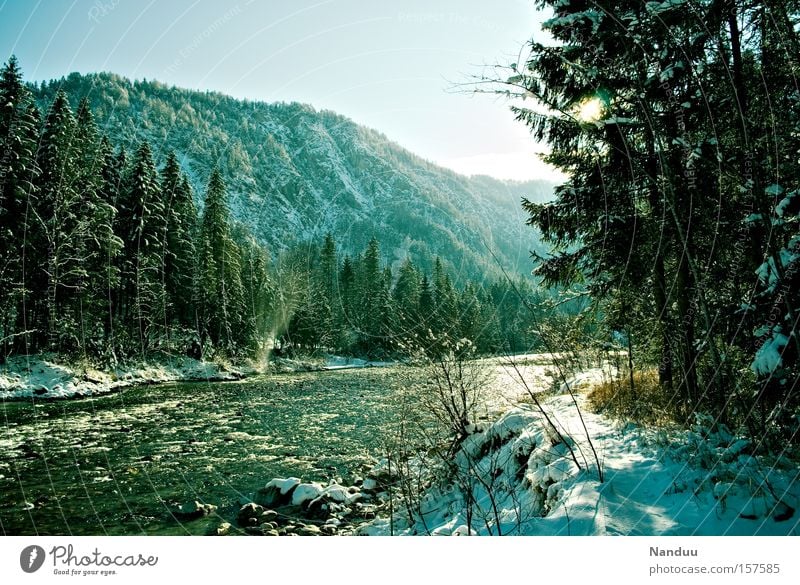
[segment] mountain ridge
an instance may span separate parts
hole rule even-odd
[[[499,266],[520,274],[530,272],[529,252],[538,246],[534,232],[526,226],[519,199],[543,200],[550,196],[553,185],[545,181],[503,181],[482,175],[466,177],[414,154],[382,133],[329,110],[318,110],[308,104],[241,100],[217,91],[187,90],[158,81],[132,80],[113,73],[71,74],[63,78],[31,85],[36,101],[44,112],[58,89],[64,89],[73,105],[87,96],[100,128],[115,143],[131,151],[137,143],[147,138],[160,162],[169,150],[175,151],[200,201],[211,169],[218,165],[227,183],[232,216],[244,224],[276,255],[296,241],[320,240],[326,232],[334,233],[344,252],[355,253],[373,236],[380,238],[385,259],[397,263],[407,256],[429,271],[437,254],[452,272],[474,278],[499,272]]]

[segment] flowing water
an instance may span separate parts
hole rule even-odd
[[[380,457],[386,429],[398,418],[394,399],[399,388],[410,383],[414,372],[400,367],[323,372],[252,378],[235,383],[181,383],[128,389],[112,395],[82,400],[3,402],[0,426],[0,532],[7,534],[204,534],[225,520],[234,521],[240,500],[274,477],[294,475],[306,480],[353,479]],[[198,500],[220,506],[217,515],[189,522],[177,520],[172,513],[176,505]]]

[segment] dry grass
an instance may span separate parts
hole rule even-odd
[[[633,391],[630,386],[630,379],[626,371],[618,378],[596,384],[588,393],[589,404],[594,412],[607,414],[625,420],[656,425],[682,422],[686,417],[680,410],[680,405],[673,394],[665,391],[659,384],[657,369],[647,369],[640,371],[635,371],[633,377]]]

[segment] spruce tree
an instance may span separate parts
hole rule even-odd
[[[245,309],[241,275],[241,261],[238,248],[231,236],[229,212],[226,199],[226,189],[219,171],[216,167],[211,174],[206,193],[200,236],[200,288],[199,292],[201,323],[201,334],[228,355],[235,355],[246,340],[241,337],[243,332],[242,321]]]
[[[31,202],[35,196],[35,182],[37,173],[36,152],[38,138],[39,116],[28,92],[23,84],[22,77],[16,58],[12,56],[0,72],[0,174],[0,341],[0,362],[17,347],[27,352],[27,320],[23,308],[30,292],[23,269],[23,256],[30,247],[26,238],[33,224],[28,216]]]
[[[248,233],[243,233],[239,244],[242,261],[242,282],[244,294],[245,316],[244,328],[247,339],[247,348],[253,355],[257,355],[268,347],[264,345],[272,332],[273,284],[269,275],[269,266],[270,262],[267,250],[262,246]]]
[[[80,333],[73,303],[77,291],[81,288],[85,272],[84,227],[78,181],[79,168],[75,139],[76,121],[64,92],[59,90],[47,114],[37,155],[37,162],[41,172],[38,178],[37,200],[34,207],[37,224],[35,230],[42,238],[37,242],[36,259],[32,259],[36,266],[32,292],[36,326],[50,350],[75,351],[78,347]]]
[[[161,189],[166,207],[165,234],[163,238],[164,248],[163,278],[167,297],[167,323],[185,327],[192,327],[194,323],[192,308],[193,269],[195,264],[195,241],[197,218],[197,214],[190,185],[181,170],[174,152],[170,151],[161,174]]]
[[[338,288],[337,284],[338,272],[338,264],[335,241],[332,234],[328,233],[325,237],[319,256],[319,261],[314,268],[311,294],[312,300],[316,305],[314,312],[319,320],[318,324],[320,343],[325,346],[338,346],[341,340],[340,327],[342,322],[341,311],[341,302],[338,297]]]
[[[94,235],[97,248],[95,259],[95,265],[91,271],[92,281],[88,286],[93,293],[98,313],[102,315],[104,351],[111,352],[110,357],[114,358],[114,349],[113,345],[115,304],[121,283],[120,274],[120,254],[124,247],[124,243],[114,230],[118,227],[117,203],[120,197],[121,173],[118,159],[107,137],[103,136],[100,142],[99,155],[101,161],[100,174],[100,181],[97,192],[99,214]]]
[[[83,261],[83,272],[76,284],[73,312],[78,315],[82,351],[96,353],[106,349],[100,346],[105,343],[107,334],[109,267],[120,248],[121,243],[113,232],[113,224],[116,211],[108,199],[106,180],[113,154],[109,141],[99,139],[96,125],[87,99],[83,98],[79,104],[76,121],[73,155],[76,161],[75,187],[79,203],[77,237],[82,238]]]
[[[602,2],[589,9],[582,3],[543,0],[555,16],[544,24],[556,42],[549,45],[530,43],[531,57],[513,68],[508,83],[536,99],[544,108],[514,110],[539,139],[551,144],[548,161],[570,175],[551,203],[524,203],[531,220],[552,247],[550,255],[538,258],[537,272],[546,285],[581,286],[601,304],[607,323],[639,359],[656,365],[664,394],[678,402],[685,416],[704,409],[727,421],[734,411],[744,423],[754,407],[767,412],[766,393],[753,393],[741,373],[747,356],[771,338],[755,340],[751,332],[760,315],[769,314],[768,294],[753,296],[753,272],[762,260],[780,272],[791,265],[780,260],[781,246],[791,241],[789,232],[777,237],[775,210],[799,173],[792,161],[797,151],[795,91],[791,86],[795,66],[788,56],[797,46],[797,33],[790,23],[798,17],[797,3],[697,2],[687,11],[683,3]],[[778,129],[767,120],[775,104],[787,117]],[[778,390],[767,402],[778,405],[788,394]]]
[[[369,242],[361,260],[359,274],[359,289],[360,305],[363,309],[359,326],[361,336],[360,344],[364,350],[384,345],[385,322],[386,290],[380,263],[380,250],[378,240],[373,237]]]
[[[349,348],[354,342],[354,337],[357,327],[355,319],[359,312],[357,289],[356,274],[354,264],[350,256],[346,255],[342,263],[338,280],[339,294],[341,301],[341,316],[342,322],[341,326],[342,346]]]
[[[122,279],[118,309],[121,318],[127,324],[131,340],[142,355],[149,350],[162,334],[165,321],[166,293],[163,280],[165,217],[166,212],[150,145],[146,140],[139,146],[126,173],[119,204],[119,234],[124,243]]]
[[[419,274],[410,258],[407,258],[401,266],[397,281],[392,291],[393,298],[396,311],[396,331],[418,332],[419,313],[418,309],[421,283]]]

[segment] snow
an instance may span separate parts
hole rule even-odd
[[[323,493],[323,485],[316,483],[299,483],[295,489],[292,496],[292,504],[298,506],[316,499]],[[282,489],[281,493],[286,494]]]
[[[595,10],[589,9],[581,12],[571,13],[564,16],[552,18],[546,21],[542,25],[542,29],[549,30],[558,27],[567,27],[574,26],[575,24],[585,20],[591,22],[593,32],[597,32],[601,21],[601,14]]]
[[[670,10],[682,7],[688,0],[667,0],[662,2],[647,2],[646,7],[647,11],[654,15],[659,15]]]
[[[323,489],[319,496],[321,498],[340,503],[349,504],[356,501],[362,497],[360,493],[350,493],[347,487],[334,483]]]
[[[371,361],[359,358],[338,356],[333,355],[326,356],[322,367],[326,370],[353,369],[372,367],[385,367],[397,364],[395,362],[383,361]]]
[[[788,337],[781,332],[782,328],[776,325],[772,330],[769,338],[764,341],[757,351],[751,366],[752,371],[758,375],[767,376],[773,373],[782,363],[782,353],[789,341]]]
[[[769,196],[774,196],[772,197],[778,196],[783,193],[784,190],[783,187],[777,184],[773,184],[765,188],[765,194]]]
[[[776,206],[774,210],[776,215],[779,217],[783,217],[787,210],[793,203],[793,199],[797,196],[800,191],[795,190],[788,193]]]
[[[129,386],[145,384],[164,383],[182,380],[237,380],[245,375],[242,371],[228,367],[184,357],[166,359],[162,362],[143,362],[117,367],[110,371],[102,371],[89,365],[66,365],[58,362],[52,356],[43,355],[39,356],[17,356],[9,359],[0,369],[0,399],[4,400],[36,397],[44,399],[102,395]]]
[[[761,264],[755,272],[758,278],[763,285],[765,285],[767,292],[773,292],[778,284],[779,278],[774,258],[771,257]]]
[[[365,367],[368,363],[367,360],[357,358],[353,358],[331,355],[326,357],[324,364],[324,369],[338,369],[361,368]]]
[[[763,214],[757,213],[750,213],[745,219],[745,223],[752,224],[752,223],[756,223],[763,220],[764,218]]]
[[[533,421],[537,420],[536,414],[521,408],[516,408],[509,411],[496,422],[492,427],[492,432],[501,439],[505,439],[514,434],[518,434],[529,426]]]
[[[295,487],[300,485],[301,481],[299,478],[293,477],[287,478],[274,478],[267,483],[264,489],[272,487],[279,489],[281,495],[285,495]]]
[[[602,415],[589,412],[584,393],[576,396],[603,470],[602,482],[576,408],[570,395],[541,395],[545,410],[566,440],[547,432],[544,417],[531,405],[516,405],[483,432],[467,437],[455,459],[457,474],[472,470],[471,492],[473,497],[472,526],[468,530],[463,480],[434,480],[421,497],[419,509],[422,517],[409,518],[404,511],[396,513],[392,523],[381,517],[357,527],[356,534],[387,535],[392,525],[395,534],[564,535],[785,535],[797,533],[800,492],[796,465],[785,457],[761,458],[750,455],[750,442],[700,416],[690,430],[674,428],[643,428],[630,424],[621,426]]]

